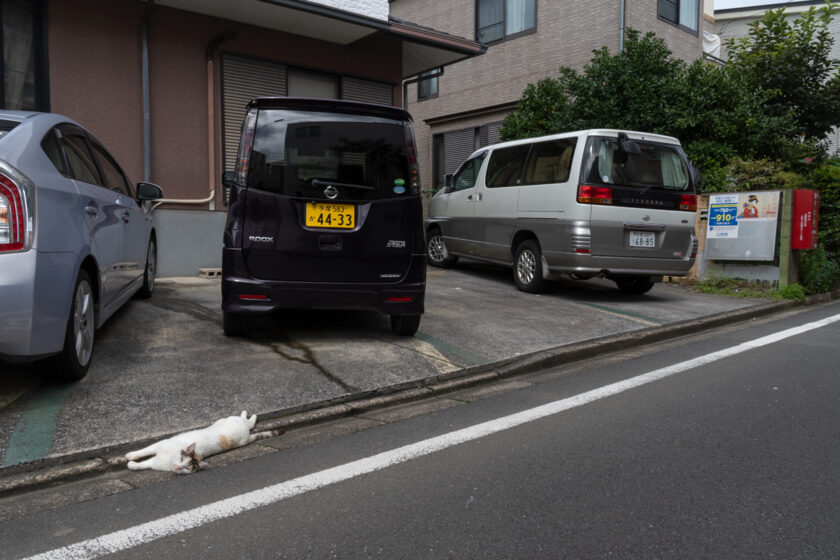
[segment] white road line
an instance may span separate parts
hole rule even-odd
[[[43,559],[79,560],[96,558],[142,545],[164,537],[173,535],[336,483],[377,471],[463,443],[474,440],[630,390],[652,382],[750,350],[754,349],[840,321],[840,314],[825,319],[775,333],[716,352],[659,369],[574,396],[504,417],[388,451],[373,456],[185,511],[119,531],[33,556],[28,560]]]

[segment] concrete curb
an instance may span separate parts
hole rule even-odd
[[[544,370],[581,360],[647,344],[669,340],[725,325],[746,321],[798,307],[823,303],[840,298],[839,290],[797,301],[791,300],[761,304],[695,319],[615,335],[611,335],[506,359],[420,380],[354,394],[263,415],[255,431],[265,431],[281,428],[287,430],[343,418],[371,410],[414,401],[515,376]],[[61,457],[42,460],[0,469],[0,498],[10,495],[57,484],[123,468],[126,462],[123,456],[128,451],[155,441],[158,437]]]

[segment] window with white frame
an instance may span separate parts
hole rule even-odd
[[[688,31],[695,33],[698,31],[699,7],[699,0],[658,0],[658,14],[659,18],[663,19]]]
[[[522,33],[533,31],[536,27],[536,0],[476,0],[476,40],[481,43],[492,43]]]

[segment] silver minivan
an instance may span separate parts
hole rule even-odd
[[[694,228],[697,204],[694,174],[677,138],[649,133],[600,129],[573,132],[496,144],[475,151],[431,200],[426,227],[428,263],[440,267],[450,267],[461,257],[512,266],[515,283],[520,290],[535,293],[544,289],[546,282],[564,274],[580,279],[603,277],[613,280],[622,291],[638,294],[645,293],[664,276],[687,276],[696,256],[697,242]]]

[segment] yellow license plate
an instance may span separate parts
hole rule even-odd
[[[316,228],[329,228],[350,229],[354,228],[356,224],[355,217],[355,206],[351,204],[315,203],[310,202],[306,204],[306,226]]]

